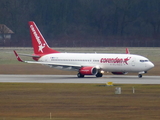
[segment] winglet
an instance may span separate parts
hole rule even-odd
[[[126,48],[126,54],[130,54],[129,50],[130,49]]]
[[[14,53],[18,61],[23,62],[24,62],[19,56],[15,50],[14,49]]]

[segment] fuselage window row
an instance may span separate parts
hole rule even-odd
[[[86,60],[74,59],[52,59],[52,61],[76,61],[87,62],[91,62],[92,60]],[[95,62],[99,62],[99,60],[93,60],[94,63]]]

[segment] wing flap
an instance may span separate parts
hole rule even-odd
[[[57,66],[68,67],[81,68],[83,66],[79,65],[67,64],[59,63],[47,62],[43,62],[29,61],[25,61],[23,62],[29,63],[40,64],[44,65],[55,66],[56,67]]]

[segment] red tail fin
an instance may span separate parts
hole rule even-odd
[[[34,47],[34,53],[37,54],[44,54],[55,53],[59,53],[59,52],[55,50],[50,48],[47,43],[43,37],[41,33],[34,22],[33,21],[29,21],[30,32],[32,41],[33,49]]]

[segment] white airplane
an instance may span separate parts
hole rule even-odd
[[[126,54],[108,54],[88,53],[62,53],[53,49],[50,48],[39,30],[36,25],[33,21],[30,21],[29,24],[31,37],[32,39],[32,43],[34,50],[34,54],[32,55],[26,55],[34,58],[33,59],[36,61],[24,61],[18,56],[20,55],[24,55],[26,54],[20,54],[18,55],[15,50],[14,52],[18,61],[28,63],[32,63],[45,65],[59,69],[68,70],[74,70],[78,72],[77,77],[82,78],[86,75],[94,75],[97,77],[102,77],[104,72],[104,71],[113,73],[113,74],[117,75],[121,75],[126,74],[129,72],[134,72],[138,73],[138,77],[141,78],[143,73],[147,73],[147,71],[154,67],[154,64],[151,62],[145,57],[138,55],[136,55],[130,54],[128,49],[126,49]]]

